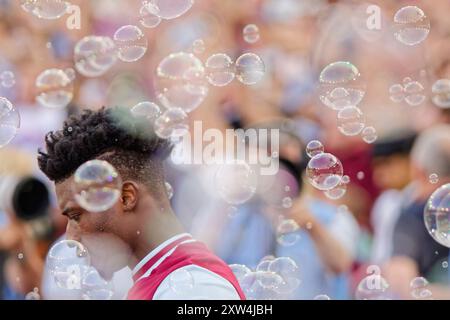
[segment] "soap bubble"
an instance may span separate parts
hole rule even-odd
[[[429,175],[429,179],[430,183],[434,184],[438,183],[439,179],[438,175],[435,173],[433,173]]]
[[[118,57],[121,61],[128,62],[134,62],[142,58],[145,54],[148,46],[148,42],[143,32],[139,27],[132,25],[126,25],[119,28],[115,33],[113,38],[118,51]]]
[[[312,185],[316,188],[320,190],[328,190],[333,188],[337,186],[340,182],[343,175],[343,167],[340,161],[333,155],[329,153],[320,153],[312,158],[309,162],[307,167],[306,174],[308,179]]]
[[[161,116],[156,119],[155,124],[155,132],[159,137],[164,139],[173,138],[178,138],[183,136],[189,131],[188,118],[186,113],[182,109],[178,108],[173,108],[165,111]]]
[[[11,88],[15,83],[15,76],[13,72],[9,71],[5,71],[0,74],[0,81],[2,86],[6,88]]]
[[[246,25],[243,29],[243,37],[246,42],[251,44],[256,43],[259,39],[260,38],[259,29],[255,24],[248,24],[250,25]]]
[[[344,175],[341,180],[337,186],[331,189],[327,190],[324,191],[325,196],[330,199],[332,200],[336,200],[342,198],[345,194],[347,190],[347,187],[350,181],[349,177],[346,175]]]
[[[215,176],[215,185],[217,186],[220,197],[229,204],[236,205],[244,203],[254,196],[256,191],[257,183],[257,177],[255,173],[245,161],[235,160],[226,163],[220,166]]]
[[[404,99],[405,98],[405,94],[403,86],[400,84],[393,84],[389,89],[390,98],[393,102],[398,103],[402,102]]]
[[[311,158],[319,154],[324,152],[324,147],[322,143],[320,141],[316,140],[313,140],[309,142],[306,147],[306,151],[307,155]]]
[[[91,160],[80,166],[76,171],[74,176],[75,186],[75,199],[81,207],[90,212],[102,212],[108,210],[117,203],[121,194],[122,182],[120,176],[112,165],[105,161],[99,160]]]
[[[394,35],[397,40],[403,44],[411,46],[416,45],[420,43],[426,39],[430,31],[430,22],[428,18],[423,11],[419,8],[415,6],[406,6],[396,11],[394,18]]]
[[[83,278],[81,283],[82,295],[83,300],[110,300],[113,296],[114,292],[113,285],[111,281],[107,281],[101,277],[97,270],[93,267],[89,267],[84,274]]]
[[[271,261],[275,259],[273,256],[266,256],[261,259],[261,260],[258,264],[256,268],[256,271],[269,271],[269,266],[271,262]]]
[[[25,299],[26,300],[41,300],[41,297],[38,291],[39,290],[34,290],[26,294]],[[37,289],[36,287],[35,289]]]
[[[389,285],[385,279],[385,278],[378,274],[374,273],[374,274],[369,275],[362,279],[358,285],[355,294],[355,298],[358,300],[389,300]]]
[[[72,68],[66,68],[64,71],[68,77],[72,82],[76,79],[76,74],[74,69]]]
[[[153,126],[153,124],[157,118],[161,116],[161,112],[160,107],[156,104],[152,102],[146,101],[144,101],[137,104],[131,108],[131,113],[134,117],[139,118],[143,118],[147,119]]]
[[[247,266],[239,264],[233,264],[229,265],[230,268],[237,279],[240,284],[242,280],[246,275],[251,273],[252,272]]]
[[[96,77],[104,74],[117,62],[117,51],[114,43],[111,38],[100,36],[87,36],[78,41],[74,49],[74,53],[75,67],[79,73],[87,77]]]
[[[205,49],[205,44],[203,40],[201,39],[197,39],[193,41],[192,46],[192,51],[196,54],[200,54],[204,53]]]
[[[432,292],[426,287],[430,284],[429,283],[424,277],[417,277],[413,279],[412,279],[410,283],[411,295],[414,299],[423,300],[428,300],[432,299]]]
[[[339,61],[327,65],[322,71],[319,77],[320,90],[319,97],[324,105],[335,110],[339,110],[348,106],[357,106],[363,98],[365,94],[365,87],[359,71],[356,66],[349,62]]]
[[[188,271],[184,269],[180,268],[170,273],[169,278],[169,286],[171,290],[177,294],[183,295],[189,293],[193,290],[194,286],[194,279],[191,273]]]
[[[416,81],[411,81],[404,86],[405,96],[405,100],[408,104],[412,106],[416,106],[421,104],[425,101],[426,97],[423,93],[424,89],[423,85],[420,82]]]
[[[60,69],[49,69],[44,71],[37,77],[36,82],[36,86],[38,93],[36,97],[37,102],[42,106],[50,108],[63,108],[67,106],[71,101],[73,97],[73,83],[64,71]]]
[[[169,20],[174,19],[179,17],[185,13],[193,6],[194,0],[152,0],[152,4],[154,4],[158,9],[158,15],[163,19]]]
[[[437,189],[430,197],[427,202],[424,209],[424,217],[425,225],[427,230],[434,240],[450,249],[450,184],[445,184]]]
[[[357,179],[359,180],[363,180],[365,176],[365,173],[363,171],[359,171],[357,174]]]
[[[205,64],[206,70],[206,76],[210,84],[214,86],[225,86],[232,82],[235,77],[234,68],[233,62],[229,56],[223,53],[218,53],[210,56],[207,60]]]
[[[157,6],[150,2],[144,2],[140,10],[139,14],[140,20],[139,20],[141,25],[146,28],[154,28],[159,25],[162,20],[160,16],[158,15],[159,13],[159,9]]]
[[[165,186],[168,199],[170,200],[173,196],[174,193],[173,188],[170,183],[166,182],[165,181]]]
[[[298,224],[292,219],[286,219],[281,221],[277,228],[277,240],[280,245],[285,246],[290,246],[294,245],[298,241],[300,237]]]
[[[257,55],[253,53],[245,53],[239,57],[236,61],[235,66],[236,64],[236,78],[242,83],[246,85],[251,85],[255,84],[260,81],[263,77],[265,73],[265,67],[264,63],[261,58]]]
[[[156,83],[158,98],[163,105],[167,108],[179,108],[187,112],[189,112],[199,107],[206,97],[209,89],[206,81],[204,78],[205,74],[205,70],[201,61],[191,53],[179,52],[171,54],[163,59],[157,67],[157,74]]]
[[[18,112],[14,107],[12,103],[7,99],[3,97],[0,97],[0,148],[5,146],[11,142],[17,134],[20,127],[20,116]]]
[[[60,18],[65,14],[70,5],[70,3],[66,1],[58,0],[21,0],[21,6],[25,11],[30,13],[39,18],[51,20]]]
[[[276,293],[285,294],[293,292],[294,290],[298,288],[301,282],[299,278],[299,268],[294,260],[288,257],[279,257],[271,261],[269,265],[269,271],[277,274],[281,277],[283,281],[276,286],[275,289]]]
[[[435,105],[441,108],[450,108],[450,79],[442,79],[438,80],[433,84],[432,89],[433,96],[432,100]]]
[[[71,290],[81,289],[81,282],[84,273],[90,264],[90,256],[87,250],[80,242],[73,240],[61,240],[51,247],[47,256],[47,265],[58,287]]]
[[[376,141],[378,137],[375,127],[369,126],[364,128],[361,134],[363,141],[364,141],[369,144],[370,144]]]
[[[338,128],[341,133],[347,136],[355,136],[359,134],[363,129],[365,125],[365,119],[363,114],[359,108],[353,106],[345,107],[339,111],[337,116]]]

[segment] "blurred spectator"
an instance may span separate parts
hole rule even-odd
[[[450,288],[441,286],[449,284],[448,270],[442,267],[442,262],[447,261],[449,254],[449,249],[436,242],[430,235],[424,225],[423,212],[425,204],[432,192],[441,185],[450,182],[450,125],[441,125],[428,130],[419,135],[414,145],[411,156],[412,166],[412,176],[414,184],[413,190],[409,196],[402,204],[400,215],[394,230],[393,247],[393,257],[385,266],[387,279],[393,290],[401,299],[411,299],[410,290],[410,281],[419,276],[425,277],[429,282],[436,285],[429,288],[436,299],[450,299]],[[439,176],[439,184],[432,184],[429,177],[433,172]]]
[[[391,256],[394,227],[399,216],[404,198],[409,198],[411,192],[412,186],[407,187],[411,181],[410,174],[410,152],[416,135],[410,134],[400,133],[391,138],[376,142],[373,149],[373,175],[375,183],[382,192],[376,200],[372,209],[371,218],[374,234],[371,257],[372,262],[378,264],[386,262]]]

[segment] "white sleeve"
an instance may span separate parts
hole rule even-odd
[[[175,292],[170,286],[170,273],[162,282],[157,289],[153,297],[153,300],[239,300],[240,298],[236,290],[231,283],[222,277],[206,269],[196,265],[189,265],[177,270],[177,271],[183,269],[187,271],[192,275],[193,283],[193,288],[184,292]]]
[[[355,257],[357,253],[357,249],[358,240],[360,232],[359,227],[357,222],[351,213],[346,211],[336,213],[336,214],[332,222],[327,228],[335,238],[336,240],[340,242],[343,247],[348,250],[348,253],[353,257]]]

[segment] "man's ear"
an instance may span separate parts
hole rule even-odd
[[[122,190],[122,196],[121,200],[123,205],[123,209],[125,212],[128,211],[133,211],[136,206],[138,201],[139,191],[139,187],[135,182],[131,181],[126,181],[123,183]]]

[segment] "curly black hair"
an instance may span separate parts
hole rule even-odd
[[[46,152],[38,150],[38,163],[41,170],[46,174],[48,178],[56,183],[62,182],[71,176],[81,164],[93,159],[99,159],[107,161],[115,167],[124,179],[133,179],[144,183],[152,189],[161,189],[156,187],[164,186],[163,162],[172,149],[171,143],[167,140],[159,138],[154,132],[153,127],[146,118],[137,118],[132,115],[129,109],[121,107],[103,108],[97,111],[85,110],[80,114],[69,117],[64,123],[62,131],[50,132],[45,136]]]

